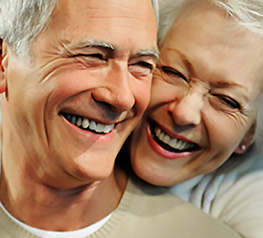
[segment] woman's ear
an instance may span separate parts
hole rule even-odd
[[[7,53],[7,46],[6,42],[2,39],[0,39],[0,93],[6,92],[7,88],[6,74],[7,64],[8,66]]]
[[[249,147],[253,142],[255,137],[256,125],[256,123],[254,123],[250,128],[238,146],[235,150],[234,152],[237,154],[242,154],[246,152]]]

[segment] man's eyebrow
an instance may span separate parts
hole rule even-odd
[[[118,51],[118,47],[116,47],[113,45],[103,41],[99,41],[91,39],[84,39],[76,44],[69,46],[68,49],[78,50],[87,48],[99,48],[103,50],[109,51],[112,53],[116,53],[116,55]],[[155,49],[143,49],[145,50],[141,50],[133,54],[133,57],[137,58],[138,57],[151,57],[155,58],[156,62],[158,61],[159,57],[159,51]]]
[[[75,44],[70,46],[69,48],[72,49],[78,49],[93,48],[99,48],[111,51],[112,52],[116,51],[116,48],[112,45],[108,43],[103,41],[99,41],[90,39],[85,39]]]
[[[155,58],[156,64],[159,58],[159,51],[155,49],[144,49],[146,50],[142,50],[138,52],[136,52],[133,56],[134,58],[145,57],[151,57]]]

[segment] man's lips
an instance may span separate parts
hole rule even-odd
[[[107,134],[111,132],[114,128],[117,125],[115,124],[103,124],[87,118],[71,114],[65,113],[60,114],[68,121],[72,124],[80,128],[81,129],[86,130],[99,134]]]
[[[167,133],[159,126],[154,122],[150,120],[149,124],[149,128],[148,128],[150,135],[148,136],[152,137],[152,142],[154,141],[154,143],[150,143],[154,146],[154,149],[157,149],[157,146],[161,148],[163,153],[165,151],[172,153],[176,153],[176,154],[180,153],[193,152],[199,150],[200,150],[200,148],[197,144],[183,139],[178,137],[178,138],[173,137]]]

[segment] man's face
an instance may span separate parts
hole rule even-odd
[[[103,1],[91,0],[61,0],[53,15],[49,27],[37,37],[32,47],[32,57],[31,64],[19,58],[7,47],[7,55],[3,63],[7,85],[6,96],[3,103],[4,119],[4,134],[7,142],[12,140],[13,148],[28,171],[51,186],[64,188],[72,186],[81,181],[85,182],[106,177],[111,173],[115,158],[123,143],[140,119],[148,103],[150,91],[152,73],[156,59],[156,30],[154,14],[150,0],[107,0]]]

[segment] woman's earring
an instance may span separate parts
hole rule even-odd
[[[247,149],[246,145],[242,144],[244,145],[241,145],[241,150],[244,151]]]

